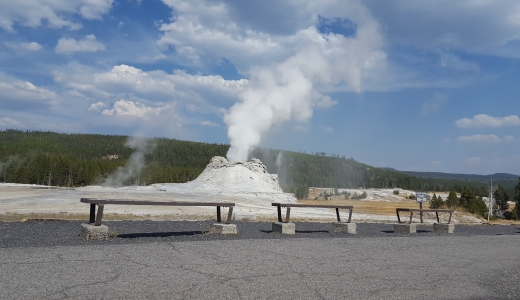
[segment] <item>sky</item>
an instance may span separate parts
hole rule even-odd
[[[478,0],[436,1],[390,0],[386,1],[294,0],[281,1],[199,0],[22,0],[0,2],[0,129],[40,130],[64,133],[91,133],[173,138],[192,141],[232,144],[227,158],[234,161],[246,160],[250,150],[257,146],[277,149],[351,157],[368,165],[402,170],[481,174],[503,173],[520,174],[520,2]]]

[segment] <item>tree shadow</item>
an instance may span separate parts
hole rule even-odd
[[[152,237],[162,237],[183,236],[190,236],[204,234],[207,232],[199,231],[186,231],[184,232],[158,232],[138,233],[118,234],[117,237],[120,238],[133,238]]]

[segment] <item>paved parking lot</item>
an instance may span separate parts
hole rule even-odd
[[[300,230],[294,238],[267,232],[258,233],[268,238],[227,237],[214,239],[203,232],[175,230],[170,235],[144,234],[93,243],[75,242],[77,237],[71,237],[69,242],[42,244],[19,243],[15,245],[7,243],[10,228],[17,225],[2,223],[0,227],[0,283],[0,299],[61,299],[65,298],[82,299],[312,299],[520,299],[520,230],[513,226],[496,228],[497,234],[487,229],[489,234],[441,235],[428,232],[427,228],[415,235],[398,235],[382,231],[373,236],[360,234],[353,236],[332,234],[320,228],[331,224],[302,224],[313,230]],[[80,224],[58,222],[51,225],[66,227]],[[147,225],[143,222],[132,224],[140,228],[160,225]],[[29,236],[37,231],[26,230],[24,234]],[[26,226],[46,226],[36,222]]]

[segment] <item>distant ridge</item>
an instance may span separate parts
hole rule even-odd
[[[492,179],[495,181],[517,181],[519,176],[507,173],[496,173],[488,175],[466,174],[449,173],[435,172],[426,172],[406,171],[394,170],[394,171],[409,175],[415,176],[423,178],[429,178],[452,179],[468,181],[488,182]]]

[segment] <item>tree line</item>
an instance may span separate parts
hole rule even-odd
[[[0,181],[6,182],[60,186],[82,186],[102,183],[106,177],[129,163],[136,149],[127,145],[128,136],[116,135],[82,134],[65,134],[46,131],[24,131],[8,129],[0,132]],[[328,156],[324,153],[310,154],[281,150],[257,148],[250,154],[265,163],[269,173],[278,175],[281,187],[284,191],[297,193],[300,198],[308,194],[308,187],[357,188],[400,188],[419,191],[452,191],[460,193],[466,188],[470,188],[477,196],[486,196],[489,192],[487,183],[438,178],[425,178],[401,173],[393,170],[373,167],[342,156]],[[149,138],[145,144],[143,167],[139,173],[123,182],[128,185],[162,183],[183,183],[194,179],[202,172],[213,156],[225,156],[229,148],[228,144],[204,143],[162,138]],[[514,191],[506,188],[506,192],[512,199]],[[117,155],[117,159],[105,159],[110,155]]]
[[[463,208],[472,213],[485,217],[489,214],[489,209],[486,205],[481,196],[477,196],[470,187],[465,187],[459,198],[454,191],[451,191],[445,201],[441,197],[434,194],[429,203],[431,208],[435,209],[440,208]],[[517,184],[514,188],[514,194],[512,198],[500,184],[493,193],[493,205],[491,218],[501,218],[518,220],[520,216],[520,176]],[[514,209],[510,210],[509,204],[512,200],[515,204]]]

